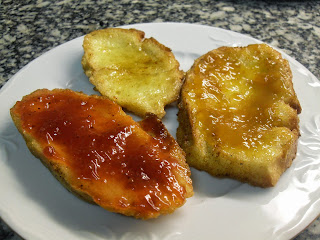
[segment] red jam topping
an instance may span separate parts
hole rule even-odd
[[[166,132],[153,116],[141,122],[141,126],[124,113],[119,106],[107,99],[96,97],[91,97],[65,90],[66,91],[46,91],[40,95],[35,92],[16,104],[15,111],[20,116],[23,129],[44,146],[44,155],[58,163],[64,164],[71,169],[73,176],[80,181],[99,182],[99,184],[116,183],[123,187],[123,192],[130,191],[142,195],[143,200],[134,204],[157,212],[162,205],[169,205],[171,201],[184,202],[185,189],[177,181],[176,174],[185,176],[187,170],[181,167],[171,154],[172,138],[167,136]],[[124,207],[128,205],[126,197],[121,197],[118,204]],[[103,198],[99,194],[95,193],[94,199],[99,202]]]

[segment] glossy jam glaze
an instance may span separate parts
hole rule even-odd
[[[196,122],[215,144],[221,144],[233,148],[252,149],[262,144],[261,139],[265,131],[277,125],[279,118],[274,112],[277,104],[292,97],[292,94],[285,84],[285,78],[292,76],[287,62],[281,58],[280,54],[275,53],[268,55],[260,49],[261,45],[252,45],[246,48],[232,48],[224,47],[210,52],[203,57],[194,68],[194,76],[193,80],[188,87],[190,90],[187,97],[196,104],[198,109]]]
[[[117,194],[113,197],[118,198],[112,203],[122,208],[133,207],[141,212],[160,211],[163,206],[174,204],[183,204],[185,197],[185,189],[178,181],[176,176],[184,177],[188,175],[189,169],[182,167],[173,155],[175,151],[172,138],[153,115],[141,122],[141,126],[124,113],[118,105],[104,98],[91,97],[65,90],[66,91],[46,91],[40,94],[36,92],[16,104],[14,112],[20,115],[23,130],[37,140],[44,148],[43,152],[46,157],[67,166],[72,171],[73,177],[86,184],[90,183],[91,187],[103,188],[104,183],[110,189],[110,183],[115,184]],[[111,204],[103,201],[103,193],[94,192],[89,193],[98,204]],[[135,198],[132,202],[127,198]]]

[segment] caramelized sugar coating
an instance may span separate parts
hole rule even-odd
[[[274,186],[285,169],[289,167],[296,154],[297,141],[299,134],[299,120],[297,115],[302,110],[293,88],[292,75],[288,61],[282,58],[279,52],[264,44],[258,44],[245,47],[221,47],[202,56],[196,60],[192,68],[187,72],[185,82],[182,88],[182,99],[180,103],[178,118],[180,124],[177,133],[178,142],[187,153],[187,161],[190,165],[219,177],[231,177],[258,186],[265,187]]]
[[[34,92],[26,96],[11,109],[11,116],[18,129],[25,139],[30,151],[42,161],[63,185],[78,196],[87,201],[95,203],[108,210],[143,219],[154,218],[162,214],[170,213],[185,203],[186,198],[193,195],[193,191],[189,168],[185,161],[185,154],[157,117],[152,114],[138,124],[130,116],[126,115],[118,105],[104,97],[87,95],[69,90],[62,90],[56,89],[51,91],[43,89]]]
[[[153,38],[144,39],[144,32],[132,29],[107,28],[109,29],[96,30],[85,36],[83,44],[84,52],[82,63],[84,70],[90,81],[102,95],[106,96],[123,107],[142,117],[143,117],[149,112],[155,114],[161,119],[165,114],[164,106],[177,100],[179,96],[180,89],[182,84],[183,72],[179,70],[179,64],[170,49],[161,44]]]

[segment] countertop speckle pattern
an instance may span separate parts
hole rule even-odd
[[[97,29],[136,23],[159,22],[184,22],[202,24],[227,29],[251,36],[283,50],[306,67],[320,80],[320,1],[238,1],[182,0],[174,1],[152,0],[121,0],[117,1],[107,0],[96,1],[92,0],[78,1],[69,0],[51,1],[30,1],[0,0],[0,88],[4,85],[10,78],[29,62],[47,51],[63,43]],[[314,239],[320,239],[320,218],[314,221],[308,228],[297,236],[295,240]],[[0,239],[9,240],[22,239],[8,227],[4,222],[0,220]]]

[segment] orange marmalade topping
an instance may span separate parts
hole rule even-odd
[[[205,55],[195,67],[195,74],[193,79],[187,83],[187,98],[197,106],[196,122],[207,135],[209,140],[214,141],[216,145],[222,144],[229,147],[245,148],[254,148],[261,144],[261,139],[265,130],[272,128],[278,119],[274,113],[274,103],[284,100],[289,97],[291,93],[286,87],[284,83],[284,78],[292,76],[288,70],[289,67],[280,55],[267,53],[260,49],[260,45],[252,45],[245,48],[233,48],[223,47]]]
[[[171,140],[165,133],[164,129],[160,128],[155,118],[151,117],[141,123],[144,128],[153,131],[154,138],[145,132],[140,125],[122,111],[120,107],[107,99],[97,98],[76,94],[71,91],[47,91],[46,93],[29,95],[16,105],[15,110],[20,116],[23,129],[44,146],[44,155],[69,167],[76,178],[82,181],[97,182],[101,184],[112,182],[118,183],[125,188],[125,191],[132,191],[142,195],[142,201],[135,204],[148,209],[158,210],[159,206],[174,201],[183,201],[185,190],[178,182],[173,171],[180,171],[181,175],[188,170],[181,168],[170,152],[172,147]],[[100,201],[100,195],[92,196],[96,201]]]

